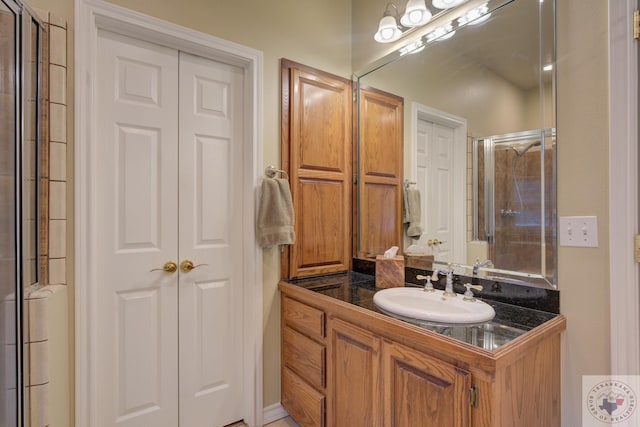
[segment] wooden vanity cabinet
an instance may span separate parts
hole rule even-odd
[[[281,370],[281,403],[292,417],[302,426],[317,427],[325,427],[325,383],[326,373],[325,328],[325,313],[320,310],[290,298],[282,297],[281,327],[282,353]]]
[[[560,333],[565,327],[565,317],[558,316],[493,351],[485,350],[286,282],[281,282],[282,310],[282,404],[296,422],[303,427],[312,426],[342,427],[347,426],[378,427],[422,426],[453,427],[492,427],[514,426],[523,427],[560,427]]]

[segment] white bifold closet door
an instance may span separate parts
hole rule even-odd
[[[105,31],[99,33],[99,82],[95,100],[99,121],[95,206],[99,223],[97,281],[98,313],[94,313],[97,348],[97,403],[95,418],[98,426],[149,427],[219,427],[242,419],[243,396],[242,359],[242,324],[243,320],[241,247],[242,189],[241,153],[243,100],[242,69]],[[180,268],[189,260],[195,268]]]

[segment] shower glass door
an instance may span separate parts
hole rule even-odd
[[[8,0],[0,0],[0,326],[0,427],[18,427],[30,424],[30,410],[29,393],[23,392],[29,383],[28,306],[25,296],[40,285],[40,279],[46,270],[46,253],[41,225],[46,223],[41,206],[45,196],[46,178],[41,151],[47,146],[43,142],[42,51],[43,25],[25,3]]]
[[[474,240],[487,242],[488,258],[492,260],[495,267],[504,270],[543,275],[550,283],[555,283],[556,269],[556,256],[553,243],[556,237],[556,210],[555,206],[556,192],[556,158],[555,131],[551,129],[539,129],[522,132],[474,139],[474,219]]]
[[[21,362],[19,339],[17,318],[20,310],[17,299],[19,270],[18,256],[19,248],[17,212],[17,150],[19,138],[19,124],[18,120],[19,100],[17,88],[18,70],[18,52],[19,12],[16,6],[3,0],[0,4],[0,322],[2,326],[0,330],[0,427],[19,426],[19,411],[21,395],[21,383],[19,374]]]

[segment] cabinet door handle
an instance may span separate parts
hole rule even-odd
[[[188,260],[184,260],[180,265],[180,268],[182,272],[187,273],[191,271],[196,268],[203,266],[208,266],[208,264],[200,264],[194,265],[192,261]]]
[[[175,262],[171,261],[167,261],[163,266],[162,268],[157,268],[150,270],[150,272],[159,271],[163,271],[170,274],[175,272],[176,270],[177,272],[177,265]]]

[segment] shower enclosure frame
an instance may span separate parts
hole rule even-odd
[[[540,242],[541,268],[539,273],[513,274],[531,279],[540,279],[553,288],[557,288],[557,252],[553,252],[553,272],[548,274],[547,269],[546,241],[547,237],[546,227],[550,226],[555,239],[556,222],[554,217],[550,220],[546,218],[547,208],[545,201],[545,192],[546,184],[544,154],[546,150],[555,145],[556,141],[556,133],[555,128],[544,128],[491,136],[472,138],[472,166],[473,170],[472,195],[473,212],[472,225],[472,240],[477,241],[485,241],[490,245],[495,244],[496,223],[495,190],[495,153],[497,145],[508,144],[524,141],[539,140],[541,144],[540,184]],[[480,238],[480,188],[479,170],[480,172],[479,145],[482,141],[484,171],[492,171],[492,173],[484,173],[482,179],[484,187],[483,195],[484,207],[484,232],[485,238]],[[495,272],[507,274],[512,274],[509,270],[496,269]],[[553,178],[555,182],[555,171]]]
[[[14,228],[12,237],[14,250],[13,267],[14,274],[13,299],[2,297],[13,312],[5,315],[14,320],[7,329],[11,330],[15,350],[11,356],[7,350],[3,356],[12,360],[9,367],[8,360],[4,362],[7,378],[16,389],[9,388],[4,401],[0,402],[4,407],[2,422],[15,423],[16,427],[30,426],[30,399],[26,389],[29,384],[29,323],[27,293],[35,287],[39,287],[46,276],[46,258],[41,257],[45,251],[42,236],[48,233],[43,226],[43,190],[45,171],[43,167],[44,115],[43,61],[45,25],[31,8],[21,0],[0,0],[5,8],[5,12],[12,15],[13,48],[11,68],[1,70],[8,74],[7,81],[13,80],[13,91],[9,93],[13,99],[13,147],[11,154],[13,161],[13,216]]]

